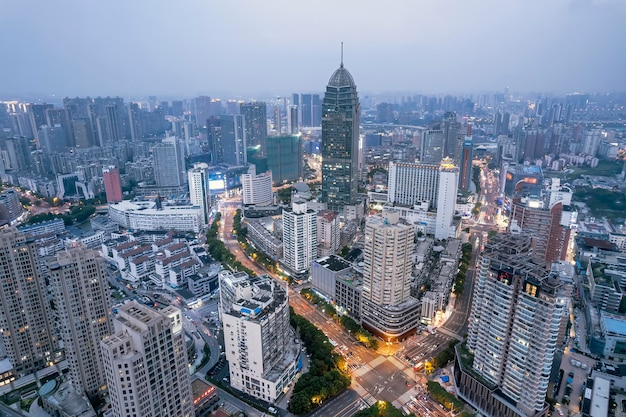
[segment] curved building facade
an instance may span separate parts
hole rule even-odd
[[[116,204],[110,204],[108,214],[112,221],[127,229],[134,230],[148,230],[150,231],[175,229],[181,231],[188,231],[199,232],[203,225],[203,212],[202,208],[195,206],[166,206],[162,208],[158,208],[156,202],[152,201],[143,201],[137,202],[123,201]]]

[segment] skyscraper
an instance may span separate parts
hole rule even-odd
[[[495,417],[532,416],[545,415],[547,406],[545,399],[559,332],[559,326],[567,304],[563,286],[558,277],[547,271],[544,264],[532,257],[531,236],[525,235],[498,234],[488,241],[479,262],[470,317],[467,347],[473,355],[473,363],[457,360],[455,379],[460,396],[478,409],[484,415]],[[460,348],[456,355],[463,354]]]
[[[459,189],[464,192],[466,192],[469,190],[470,184],[472,178],[473,170],[473,139],[471,135],[466,135],[464,139],[463,144],[461,155],[460,163],[459,182]]]
[[[246,151],[247,143],[247,138],[243,115],[221,115],[220,117],[222,156],[223,162],[237,166],[245,166],[247,163],[247,155]]]
[[[85,392],[89,398],[93,400],[103,395],[106,384],[106,380],[99,346],[102,339],[113,332],[109,312],[109,286],[104,274],[102,260],[96,251],[88,250],[82,243],[59,252],[52,258],[47,261],[47,266],[63,342],[70,370],[70,377],[73,385],[77,392]]]
[[[458,187],[458,179],[459,171],[457,167],[453,164],[451,159],[447,158],[441,162],[439,170],[439,180],[437,204],[437,212],[435,228],[435,239],[446,239],[455,234],[451,228],[455,212]]]
[[[16,375],[22,376],[43,368],[60,359],[52,321],[51,306],[47,296],[45,279],[41,271],[40,261],[34,240],[12,228],[0,229],[0,299],[0,329],[2,329],[2,340],[8,357]]]
[[[105,188],[107,203],[116,203],[122,201],[122,194],[120,178],[119,169],[114,166],[110,166],[103,169],[103,180]]]
[[[194,102],[195,106],[195,112],[196,126],[201,127],[206,126],[207,121],[210,116],[210,110],[211,98],[207,96],[200,96],[195,98]]]
[[[211,201],[209,186],[208,165],[204,163],[194,164],[194,167],[188,171],[188,181],[190,198],[192,205],[201,207],[203,214],[203,221],[205,225],[209,224]]]
[[[129,103],[128,112],[129,124],[131,137],[132,141],[139,141],[143,138],[144,132],[142,120],[142,110],[138,103]]]
[[[187,175],[185,167],[184,154],[184,150],[181,142],[178,138],[172,137],[168,137],[163,140],[153,148],[155,181],[158,187],[174,187],[181,186],[187,182]]]
[[[322,168],[322,202],[327,203],[329,209],[336,211],[342,211],[345,205],[354,205],[356,202],[358,187],[359,136],[360,108],[356,86],[351,75],[341,61],[340,67],[332,75],[327,86],[322,106],[322,138],[321,142]],[[304,116],[301,124],[305,125]]]
[[[316,211],[307,208],[307,202],[292,201],[292,208],[283,209],[283,246],[284,264],[296,274],[303,274],[310,269],[311,263],[317,254],[317,228]]]
[[[220,276],[220,311],[224,329],[224,341],[226,358],[229,363],[230,383],[232,387],[260,399],[272,403],[279,397],[294,378],[300,352],[300,347],[297,337],[289,324],[289,308],[287,291],[277,282],[267,276],[249,277],[243,272],[233,274],[229,271],[221,271]]]
[[[410,296],[410,282],[413,263],[411,258],[414,239],[414,226],[401,221],[397,213],[387,213],[368,218],[365,230],[362,305],[361,318],[365,327],[388,342],[401,339],[407,334],[414,330],[419,319],[418,301]]]
[[[193,402],[189,377],[187,353],[183,328],[181,310],[171,306],[156,311],[133,300],[118,308],[118,312],[113,321],[115,333],[103,340],[100,345],[114,417],[155,416],[188,417],[194,416]]]
[[[244,119],[246,146],[260,146],[261,152],[265,154],[265,143],[267,136],[267,107],[265,102],[255,101],[257,102],[241,103],[240,108],[240,113]]]

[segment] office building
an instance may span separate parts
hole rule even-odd
[[[45,278],[42,273],[35,240],[13,228],[0,229],[0,283],[0,329],[2,329],[2,343],[16,376],[24,376],[52,364],[60,359],[52,318],[51,307],[47,294]]]
[[[226,358],[229,363],[230,383],[232,387],[267,402],[272,403],[287,390],[298,369],[300,350],[300,343],[289,323],[289,308],[287,291],[279,283],[267,276],[249,277],[244,273],[233,273],[223,270],[220,274],[220,313],[223,325]]]
[[[220,132],[219,142],[216,137],[214,141],[216,146],[221,141],[221,154],[216,147],[216,154],[221,156],[222,162],[232,165],[239,166],[245,166],[247,163],[247,153],[246,155],[247,140],[246,131],[244,123],[244,119],[242,115],[221,115],[219,120]]]
[[[316,211],[307,208],[307,203],[300,201],[292,201],[292,207],[283,210],[283,254],[284,258],[283,263],[295,274],[299,276],[305,274],[309,269],[317,254],[317,226]]]
[[[340,226],[337,212],[326,210],[322,210],[317,213],[317,257],[319,258],[329,256],[338,252],[340,244]]]
[[[388,195],[387,199],[388,203],[411,207],[415,205],[427,201],[430,208],[435,209],[437,204],[440,170],[439,161],[435,164],[430,164],[398,163],[390,162],[388,174]]]
[[[312,284],[316,289],[335,301],[336,295],[337,279],[343,274],[352,269],[351,264],[343,258],[332,253],[331,255],[322,257],[313,261],[311,274]]]
[[[495,417],[543,416],[547,414],[546,394],[555,353],[561,320],[566,311],[567,301],[563,286],[557,275],[550,273],[542,262],[532,256],[531,237],[527,235],[499,234],[488,241],[479,261],[470,316],[467,344],[457,348],[457,365],[455,369],[455,380],[458,394],[484,415]],[[473,362],[467,360],[466,347],[473,355]]]
[[[184,185],[187,180],[187,173],[185,167],[184,151],[183,146],[180,140],[174,137],[168,137],[163,140],[153,148],[154,164],[154,174],[157,187],[176,187]]]
[[[273,180],[275,184],[281,184],[287,181],[296,181],[302,177],[303,173],[303,155],[302,140],[300,135],[289,135],[285,136],[268,137],[266,143],[267,147],[266,152],[268,169],[272,172]]]
[[[268,171],[260,174],[256,174],[256,170],[253,164],[248,173],[241,175],[242,190],[243,196],[243,205],[270,206],[273,204],[272,179],[272,172]]]
[[[446,239],[455,236],[455,232],[452,228],[453,218],[455,213],[458,184],[458,168],[452,162],[452,160],[447,158],[441,162],[439,170],[439,177],[435,234],[435,239]]]
[[[122,201],[122,194],[120,176],[118,168],[114,166],[110,166],[103,169],[103,180],[105,188],[107,203],[116,203]]]
[[[117,314],[113,321],[115,333],[102,341],[100,345],[112,408],[114,417],[153,416],[189,417],[195,416],[194,411],[181,311],[172,306],[156,311],[135,301],[119,306]]]
[[[534,165],[510,165],[506,164],[506,170],[503,166],[504,181],[502,181],[504,193],[508,196],[519,195],[540,196],[544,188],[543,185],[544,179],[541,167]]]
[[[194,167],[188,171],[188,180],[191,205],[200,207],[203,215],[203,224],[208,225],[210,217],[211,203],[211,197],[209,187],[209,178],[208,165],[204,163],[197,164],[194,164]]]
[[[101,340],[113,332],[110,317],[110,302],[109,285],[105,276],[103,261],[96,251],[87,249],[81,243],[59,252],[52,258],[47,261],[49,280],[53,289],[54,301],[65,352],[70,371],[70,379],[76,391],[80,393],[85,392],[92,401],[102,397],[106,387],[106,379],[99,347]]]
[[[414,330],[419,320],[420,313],[418,301],[410,296],[410,283],[413,264],[412,259],[412,250],[414,242],[414,226],[401,221],[397,213],[389,213],[371,217],[367,221],[365,230],[363,284],[361,302],[361,317],[363,326],[379,336],[387,342],[401,340]]]
[[[425,164],[436,164],[440,162],[445,155],[446,136],[442,129],[430,129],[422,132],[420,163]]]
[[[471,135],[465,135],[462,148],[459,169],[459,190],[463,192],[468,192],[470,189],[470,184],[472,180],[473,170],[473,139]]]
[[[360,106],[356,86],[351,75],[341,62],[340,67],[332,75],[327,85],[322,106],[322,134],[321,145],[322,167],[322,190],[321,201],[328,204],[328,209],[336,211],[342,211],[345,205],[355,205],[357,197],[359,172],[358,168],[360,151],[359,146],[359,136]],[[303,115],[302,125],[306,125]]]
[[[242,103],[240,105],[240,114],[243,116],[246,135],[246,146],[259,146],[262,154],[265,154],[265,141],[267,137],[267,108],[266,103],[257,101],[256,102]]]

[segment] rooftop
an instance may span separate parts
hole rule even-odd
[[[328,86],[339,87],[356,87],[353,78],[347,69],[343,65],[343,63],[341,63],[340,67],[333,73],[328,82]]]
[[[321,258],[314,262],[327,269],[332,271],[337,272],[344,270],[350,267],[350,263],[340,257],[336,255],[329,255],[329,256]]]

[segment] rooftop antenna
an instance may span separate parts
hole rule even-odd
[[[344,64],[343,66],[343,42],[341,42],[341,59],[340,68],[343,68]]]

